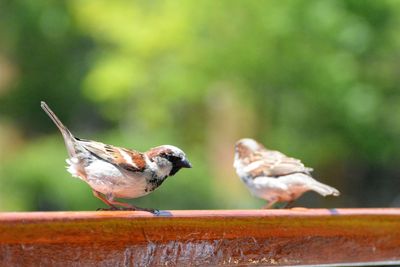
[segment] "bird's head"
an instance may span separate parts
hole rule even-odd
[[[163,145],[151,149],[146,153],[150,160],[156,164],[158,168],[168,176],[172,176],[178,172],[182,168],[191,168],[192,166],[186,157],[185,153],[180,149],[174,146],[168,145]]]
[[[255,152],[263,150],[265,150],[265,148],[264,146],[253,139],[249,138],[243,138],[236,142],[235,149],[235,157],[240,158],[244,158],[248,157]]]

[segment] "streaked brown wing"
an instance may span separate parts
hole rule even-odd
[[[137,151],[131,150],[125,148],[117,147],[98,142],[86,140],[78,140],[81,145],[87,150],[96,156],[110,163],[120,167],[126,170],[134,172],[142,171],[146,168],[146,163],[143,154]]]
[[[254,169],[250,170],[252,177],[267,176],[277,177],[286,175],[294,173],[302,173],[309,174],[312,170],[311,168],[305,167],[303,163],[299,160],[294,158],[288,157],[282,153],[278,151],[265,150],[263,151],[259,151],[254,153],[251,158],[252,165],[254,166]]]

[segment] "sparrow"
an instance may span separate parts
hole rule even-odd
[[[323,196],[333,195],[339,197],[340,193],[337,189],[317,181],[311,176],[312,168],[306,167],[300,160],[289,157],[278,151],[268,150],[261,144],[254,140],[249,138],[245,138],[238,141],[235,146],[234,168],[237,174],[254,196],[264,199],[268,202],[263,208],[271,208],[276,202],[288,202],[288,205],[301,196],[305,192],[312,190]]]
[[[82,139],[75,137],[63,124],[45,102],[41,101],[41,107],[57,126],[63,137],[69,157],[66,161],[68,165],[66,170],[73,176],[79,178],[87,183],[91,188],[95,197],[97,197],[110,207],[108,210],[137,210],[148,211],[154,213],[159,211],[152,209],[142,208],[116,200],[116,198],[120,198],[129,199],[144,196],[152,192],[157,188],[165,181],[167,177],[175,175],[182,168],[190,168],[192,167],[185,154],[181,149],[171,145],[163,145],[152,148],[146,152],[142,153],[137,151],[89,140]]]

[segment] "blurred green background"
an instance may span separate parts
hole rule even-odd
[[[103,206],[84,182],[73,178],[65,170],[66,151],[60,133],[38,105],[44,99],[76,136],[143,151],[161,144],[172,144],[184,149],[193,165],[193,169],[185,169],[169,179],[153,194],[129,202],[140,206],[164,209],[220,209],[259,208],[264,202],[252,197],[236,176],[232,167],[234,142],[241,137],[254,137],[269,147],[302,159],[305,164],[314,168],[316,178],[339,189],[343,194],[338,198],[323,198],[314,193],[306,193],[295,205],[311,207],[373,207],[400,206],[400,16],[400,1],[314,0],[246,1],[122,1],[89,0],[53,1],[0,0],[0,211],[42,210],[92,210]]]

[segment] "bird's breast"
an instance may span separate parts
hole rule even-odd
[[[129,172],[117,167],[114,165],[102,160],[97,159],[85,168],[86,174],[86,181],[92,189],[104,194],[109,194],[119,198],[135,198],[143,196],[150,192],[146,192],[147,184],[147,173],[133,172]]]

